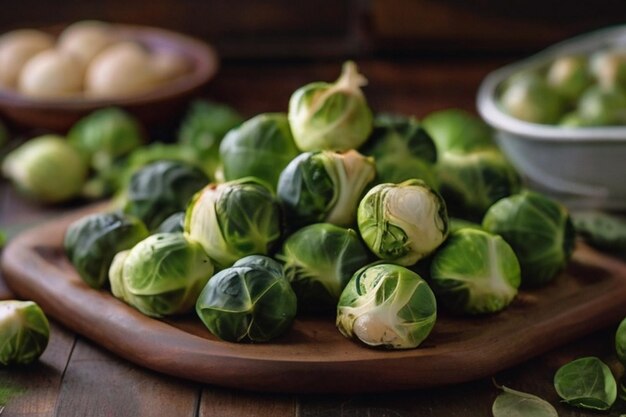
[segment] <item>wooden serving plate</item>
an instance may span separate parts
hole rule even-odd
[[[85,209],[27,231],[10,242],[2,256],[2,270],[7,284],[20,297],[36,301],[52,317],[71,329],[132,362],[163,373],[211,384],[261,391],[286,392],[367,392],[422,388],[467,381],[488,376],[603,327],[612,325],[626,315],[626,264],[579,244],[569,267],[552,284],[541,290],[522,292],[510,308],[499,314],[480,318],[451,317],[441,314],[429,338],[418,349],[394,351],[369,348],[344,338],[335,328],[332,318],[298,318],[287,335],[267,344],[237,344],[220,341],[211,335],[194,315],[162,321],[147,317],[114,298],[106,291],[93,290],[82,282],[63,253],[62,242],[65,230],[69,223],[88,213],[103,207]]]

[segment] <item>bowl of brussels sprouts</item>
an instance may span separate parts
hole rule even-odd
[[[61,25],[38,29],[19,29],[0,35],[0,110],[7,119],[21,126],[31,126],[59,131],[67,130],[74,122],[97,109],[113,106],[123,107],[145,123],[162,121],[174,114],[173,109],[182,105],[214,76],[218,67],[218,58],[214,49],[204,42],[182,34],[155,27],[108,23],[97,21],[81,21],[68,25]]]
[[[572,208],[600,208],[617,210],[626,208],[626,185],[623,181],[623,161],[626,156],[626,25],[599,30],[564,41],[528,58],[498,69],[487,76],[480,86],[477,98],[478,111],[487,123],[497,130],[496,139],[502,150],[531,186],[560,200]]]

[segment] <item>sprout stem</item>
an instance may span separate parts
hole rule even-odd
[[[367,79],[363,75],[359,73],[356,64],[352,61],[346,61],[343,65],[342,72],[338,80],[336,81],[335,86],[338,88],[354,89],[358,89],[363,86],[367,85]]]

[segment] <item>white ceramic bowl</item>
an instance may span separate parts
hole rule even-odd
[[[541,67],[558,56],[575,53],[586,54],[607,47],[620,45],[626,48],[626,25],[600,30],[559,43],[535,55],[492,72],[482,81],[477,98],[477,109],[486,122],[496,129],[496,138],[502,150],[526,180],[529,186],[557,198],[571,208],[600,208],[612,210],[626,210],[626,126],[570,128],[530,123],[511,117],[497,106],[497,90],[501,83],[520,70]]]

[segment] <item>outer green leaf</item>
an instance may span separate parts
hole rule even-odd
[[[534,395],[514,390],[503,386],[501,390],[505,391],[497,397],[492,406],[492,412],[494,417],[558,417],[558,414],[554,407],[546,401]]]
[[[577,233],[583,237],[588,243],[602,250],[606,250],[613,251],[626,257],[626,218],[597,211],[586,211],[572,214],[572,219]]]
[[[559,368],[554,377],[554,385],[558,395],[562,398],[565,403],[578,407],[606,411],[612,406],[616,399],[617,395],[617,385],[609,367],[596,357],[584,357],[573,361]]]

